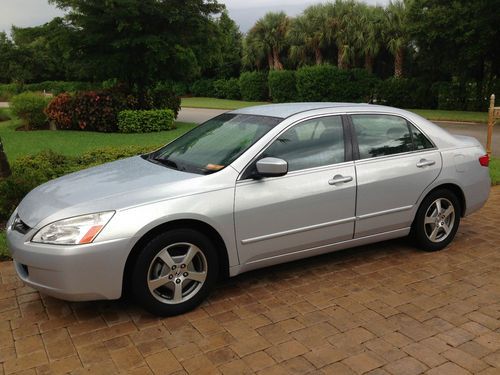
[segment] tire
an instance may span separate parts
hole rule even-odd
[[[422,202],[417,212],[412,230],[412,237],[416,242],[418,247],[429,252],[442,250],[449,245],[454,238],[459,227],[461,215],[461,206],[459,201],[455,194],[448,190],[443,189],[431,192]],[[438,215],[438,207],[442,208]]]
[[[131,289],[133,297],[139,305],[152,314],[160,316],[172,316],[184,313],[195,308],[206,298],[216,282],[219,271],[219,264],[217,255],[214,245],[206,235],[191,229],[173,229],[154,238],[144,246],[133,268],[131,279]]]

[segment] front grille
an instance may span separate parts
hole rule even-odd
[[[12,230],[16,231],[22,234],[26,234],[31,228],[22,221],[19,217],[20,216],[16,216],[12,225]]]

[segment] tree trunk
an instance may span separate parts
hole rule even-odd
[[[374,60],[373,56],[369,53],[366,53],[365,58],[365,68],[369,73],[373,73]]]
[[[3,149],[3,145],[0,138],[0,178],[6,178],[10,176],[11,175],[11,171],[9,163],[6,155]]]
[[[273,49],[274,65],[274,69],[277,70],[283,70],[283,64],[281,63],[278,49],[275,46]]]
[[[273,70],[274,68],[274,60],[273,56],[271,52],[268,52],[268,60],[269,70]]]
[[[339,69],[343,69],[345,68],[344,59],[344,52],[345,48],[343,45],[339,45],[338,48],[338,63],[337,61],[338,67]]]
[[[403,48],[399,48],[396,52],[395,57],[395,63],[394,61],[395,69],[394,74],[395,78],[402,78],[403,76],[404,55],[404,50]]]
[[[315,53],[316,66],[317,65],[321,65],[323,62],[323,58],[322,53],[320,48],[316,48]]]

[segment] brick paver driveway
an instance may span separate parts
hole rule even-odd
[[[500,374],[500,188],[495,188],[487,206],[479,213],[464,220],[454,243],[447,250],[437,253],[426,253],[415,250],[403,240],[383,243],[262,270],[242,275],[220,286],[208,303],[191,313],[176,318],[160,319],[150,316],[124,302],[68,303],[42,296],[22,284],[15,276],[11,262],[0,264],[0,375],[23,371],[27,374],[64,373],[157,373],[290,374],[298,373],[355,374],[466,374],[471,373]]]

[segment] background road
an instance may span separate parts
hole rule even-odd
[[[435,123],[453,134],[471,136],[479,140],[484,147],[486,147],[487,124],[464,123],[442,122],[437,122]],[[199,124],[208,120],[211,118],[228,111],[224,110],[208,109],[194,108],[182,108],[178,117],[178,121],[195,123]],[[494,129],[493,140],[493,148],[492,152],[494,156],[500,157],[500,124],[497,124]]]

